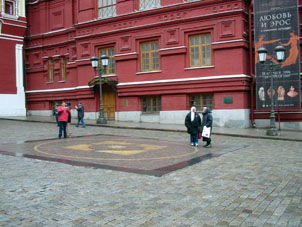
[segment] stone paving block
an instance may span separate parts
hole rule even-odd
[[[244,222],[240,225],[245,227],[249,227],[253,226],[253,222]]]
[[[273,214],[277,216],[281,216],[284,212],[286,210],[287,206],[283,206],[282,205],[278,206],[275,210]]]
[[[240,221],[234,220],[228,225],[231,226],[241,226],[242,222]]]
[[[270,224],[276,225],[280,218],[280,216],[273,215],[266,221],[269,225]]]
[[[263,226],[270,217],[271,216],[261,215],[256,221],[253,225],[258,226]]]
[[[237,217],[232,220],[232,222],[235,221],[236,222],[240,222],[241,223],[245,221],[247,216],[243,216],[239,215]]]
[[[288,227],[300,227],[302,224],[301,220],[290,220],[288,223]]]
[[[276,224],[276,226],[287,226],[289,221],[290,220],[284,219],[281,217]]]
[[[265,227],[274,227],[274,225],[272,224],[266,223],[262,226]]]
[[[250,214],[245,220],[245,222],[254,223],[258,220],[259,216],[260,215]]]

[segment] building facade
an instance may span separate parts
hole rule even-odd
[[[98,117],[100,98],[97,75],[91,66],[90,59],[94,55],[99,57],[104,54],[110,57],[108,66],[103,74],[103,99],[105,118],[121,121],[172,123],[183,124],[185,116],[193,104],[200,111],[203,105],[212,108],[215,126],[247,128],[259,118],[259,124],[269,124],[268,112],[256,113],[254,101],[254,67],[252,21],[252,1],[237,0],[118,0],[81,1],[77,0],[37,0],[27,2],[28,26],[26,41],[25,66],[26,70],[26,94],[28,115],[53,115],[53,106],[63,100],[70,101],[73,106],[80,102],[84,105],[86,118],[94,119]],[[298,122],[302,120],[301,112],[281,114],[288,117],[293,114]]]
[[[23,49],[25,32],[27,27],[25,13],[25,0],[0,0],[0,57],[1,61],[0,80],[0,116],[25,116],[26,114],[25,102],[24,83]]]

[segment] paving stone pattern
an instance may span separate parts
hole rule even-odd
[[[302,226],[302,153],[301,142],[296,142],[230,137],[226,136],[213,136],[213,143],[222,145],[233,144],[246,144],[246,147],[219,157],[202,162],[160,177],[115,171],[74,166],[58,163],[11,156],[0,155],[0,226],[296,226]],[[56,137],[58,128],[53,124],[20,122],[0,120],[0,150],[3,143],[19,143],[23,141],[51,138]],[[85,129],[72,127],[73,135],[86,135],[104,133],[114,136],[125,135],[141,138],[155,138],[188,143],[188,134],[182,133],[91,127]]]

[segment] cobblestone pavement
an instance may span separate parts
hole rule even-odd
[[[295,142],[244,138],[221,136],[213,136],[214,144],[224,145],[233,144],[246,144],[245,148],[170,173],[161,177],[68,165],[60,163],[0,155],[0,226],[298,226],[302,226],[302,155],[301,142]],[[23,141],[53,138],[57,136],[57,127],[53,124],[20,122],[0,120],[0,145],[6,143],[19,143]],[[184,133],[94,127],[90,127],[85,129],[72,127],[72,131],[75,136],[96,134],[101,133],[112,135],[129,135],[139,138],[159,138],[168,141],[188,142],[188,135]]]

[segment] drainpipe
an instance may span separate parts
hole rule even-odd
[[[253,3],[254,1],[252,0],[250,4],[248,13],[249,19],[249,63],[250,73],[252,78],[251,91],[251,107],[250,118],[252,126],[252,127],[256,127],[255,123],[254,114],[254,92],[254,88],[256,80],[255,79],[254,66],[253,47],[252,27],[252,15]]]

